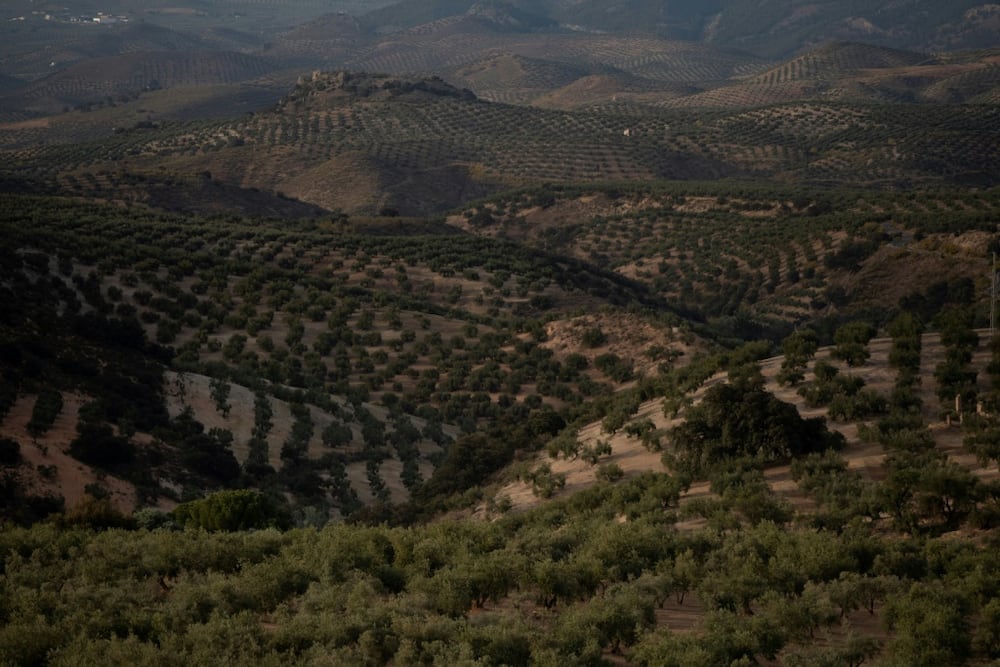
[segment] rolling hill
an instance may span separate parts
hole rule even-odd
[[[843,2],[818,5],[800,0],[784,0],[780,2],[758,2],[742,0],[721,0],[714,2],[665,2],[588,0],[584,2],[495,2],[487,5],[511,11],[518,9],[556,21],[561,28],[585,32],[643,32],[668,38],[702,42],[723,48],[746,51],[768,58],[782,58],[832,39],[860,40],[896,48],[923,50],[958,50],[994,45],[996,38],[996,10],[990,5],[971,0],[943,5],[926,0],[913,3],[893,3],[875,8],[860,2]],[[371,13],[361,19],[369,25],[406,29],[464,13],[483,4],[473,1],[407,0]]]
[[[54,183],[103,171],[124,171],[135,176],[208,173],[227,186],[276,192],[326,209],[373,214],[385,209],[408,215],[438,214],[467,201],[513,186],[550,183],[741,178],[885,188],[951,184],[990,186],[998,182],[997,119],[989,105],[971,101],[992,96],[992,53],[958,62],[909,65],[920,55],[836,43],[764,73],[691,94],[652,83],[641,92],[617,92],[616,82],[638,87],[636,76],[584,77],[539,99],[552,109],[488,102],[439,78],[415,78],[345,72],[311,73],[272,108],[234,118],[219,117],[183,122],[199,109],[222,111],[228,94],[213,86],[191,86],[150,94],[95,111],[60,114],[35,123],[13,123],[0,128],[0,145],[20,179],[38,180],[43,191]],[[500,57],[460,72],[500,96],[567,81],[581,72],[522,58]],[[242,99],[273,99],[275,83],[259,82]],[[258,61],[250,59],[231,76],[254,76]],[[945,92],[963,103],[898,101],[939,97]],[[581,99],[568,99],[578,89]]]
[[[995,88],[989,75],[951,70],[977,81],[944,83],[924,97],[922,89],[949,74],[930,66],[958,49],[996,46],[977,36],[964,45],[956,34],[988,34],[995,13],[987,7],[968,3],[903,12],[891,6],[874,13],[854,2],[818,8],[789,0],[781,3],[721,2],[711,6],[656,2],[606,3],[427,2],[413,0],[363,14],[338,13],[310,16],[314,8],[300,8],[307,20],[267,35],[253,31],[240,13],[229,15],[196,9],[156,14],[109,27],[44,20],[30,30],[11,29],[12,56],[0,66],[0,74],[37,83],[41,91],[29,96],[8,97],[3,106],[8,114],[56,110],[143,90],[152,80],[162,86],[244,81],[264,76],[289,86],[303,72],[338,69],[412,77],[441,76],[457,87],[468,87],[485,99],[528,105],[560,88],[560,108],[577,108],[594,102],[592,92],[573,104],[568,98],[574,84],[595,76],[622,78],[622,85],[607,96],[647,104],[722,107],[779,103],[808,97],[844,101],[923,101],[961,103],[974,98],[987,101]],[[197,52],[197,73],[182,74],[193,67],[178,62],[179,54]],[[259,3],[258,12],[277,11],[281,3]],[[141,52],[146,63],[132,63]],[[868,70],[897,70],[898,75]],[[48,94],[47,105],[36,98]]]
[[[987,665],[1000,658],[1000,472],[1000,337],[993,336],[995,255],[1000,249],[1000,60],[997,7],[974,2],[746,0],[200,0],[73,2],[73,9],[9,0],[0,21],[0,498],[0,663],[22,665],[685,665]]]
[[[256,80],[273,71],[273,65],[264,59],[239,53],[214,51],[210,52],[184,50],[166,53],[143,51],[133,51],[120,55],[88,58],[25,86],[15,89],[14,93],[0,97],[0,109],[15,109],[41,115],[58,113],[66,109],[110,100],[117,102],[137,97],[143,92],[165,88],[223,85]]]
[[[719,185],[694,184],[663,189],[536,189],[494,198],[436,224],[401,217],[359,218],[314,214],[306,219],[240,219],[212,180],[203,180],[201,196],[210,218],[165,214],[169,200],[96,205],[20,195],[4,197],[5,298],[10,305],[3,320],[4,434],[32,446],[31,462],[63,472],[23,477],[28,499],[58,492],[75,460],[88,464],[65,498],[72,504],[106,470],[119,507],[175,502],[200,490],[247,484],[288,490],[297,507],[347,514],[379,499],[404,502],[423,479],[440,492],[478,483],[511,460],[515,448],[538,449],[570,420],[601,419],[670,369],[682,367],[719,342],[781,338],[796,327],[811,326],[828,338],[841,322],[864,317],[881,327],[902,307],[929,322],[949,307],[984,308],[984,295],[974,287],[986,271],[997,196],[924,196],[816,191],[747,190],[738,197]],[[499,447],[472,476],[439,479],[434,472],[464,451],[445,446],[486,434],[485,451]],[[84,449],[89,438],[124,449],[107,460]],[[531,425],[515,437],[509,434],[509,418]],[[58,405],[47,422],[39,406]]]
[[[443,444],[485,434],[497,439],[500,425],[512,419],[526,424],[521,436],[496,441],[496,458],[468,476],[483,477],[507,462],[515,447],[526,447],[564,422],[554,409],[578,409],[590,397],[609,394],[645,366],[637,351],[648,346],[693,351],[696,336],[681,344],[672,327],[680,322],[663,302],[635,282],[576,260],[461,233],[453,228],[390,219],[361,221],[325,217],[292,224],[275,220],[244,221],[230,213],[202,219],[155,213],[135,202],[122,208],[10,195],[4,200],[5,313],[3,322],[4,434],[32,444],[31,465],[13,488],[30,498],[56,497],[63,482],[71,504],[106,471],[118,507],[175,502],[200,489],[249,483],[293,494],[301,507],[347,515],[374,501],[402,500],[448,460]],[[548,349],[540,321],[571,320],[577,311],[590,311],[610,320],[630,306],[641,310],[627,317],[649,328],[644,337],[613,336],[599,347],[615,364],[591,367],[576,346]],[[384,494],[366,490],[366,473],[377,487],[382,464],[392,480]],[[51,418],[40,417],[54,401],[61,406]],[[51,464],[59,469],[49,477],[36,471]]]
[[[0,530],[9,622],[0,630],[0,654],[22,660],[108,650],[158,657],[172,641],[194,660],[220,651],[218,629],[240,621],[240,656],[310,660],[283,644],[293,630],[299,645],[339,660],[357,657],[372,642],[360,606],[327,616],[319,627],[322,605],[359,605],[428,655],[465,645],[468,617],[481,634],[474,640],[480,655],[654,664],[695,654],[793,661],[862,655],[864,659],[919,659],[918,631],[899,619],[903,605],[914,619],[948,618],[957,653],[977,660],[992,650],[981,638],[989,623],[996,499],[996,343],[971,327],[984,298],[971,287],[934,287],[902,302],[910,311],[886,326],[891,336],[853,345],[838,329],[834,348],[799,330],[777,358],[766,340],[725,351],[701,338],[639,282],[572,259],[572,245],[606,242],[611,261],[625,220],[643,220],[646,209],[705,228],[714,216],[732,231],[741,216],[769,245],[808,255],[808,236],[782,241],[788,226],[770,211],[785,198],[773,192],[709,194],[708,185],[662,193],[525,191],[519,199],[495,199],[445,224],[399,219],[203,219],[131,207],[5,194],[2,198],[2,295],[8,307],[0,313],[0,490],[6,519],[32,525]],[[977,270],[995,236],[991,197],[940,193],[868,195],[868,215],[879,209],[907,228],[867,239],[877,246],[874,255],[845,251],[861,237],[842,236],[819,196],[794,202],[839,248],[821,258],[855,259],[861,286],[883,290],[901,280],[872,274],[889,263],[877,253],[947,257]],[[691,454],[731,429],[745,457]],[[831,446],[775,455],[804,428]],[[109,625],[138,628],[171,618],[151,636],[101,637]],[[748,241],[736,232],[730,248],[720,232],[702,238],[723,259]],[[524,214],[527,224],[491,227],[500,207]],[[392,638],[377,663],[408,657]],[[588,229],[563,236],[566,225],[589,215]],[[935,595],[956,580],[964,583],[944,601]],[[413,627],[437,622],[433,642]],[[978,211],[990,231],[972,232]],[[913,285],[938,277],[919,270]],[[921,335],[921,318],[940,330]]]

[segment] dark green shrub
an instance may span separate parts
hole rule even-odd
[[[287,526],[288,518],[281,507],[264,495],[252,490],[242,489],[216,492],[204,498],[180,504],[171,512],[174,519],[179,525],[213,531],[236,531]]]

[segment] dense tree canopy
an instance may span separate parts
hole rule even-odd
[[[749,458],[764,462],[782,460],[842,446],[842,436],[829,432],[822,418],[803,419],[793,405],[780,401],[763,388],[763,379],[754,367],[730,372],[730,383],[720,383],[709,388],[701,402],[687,410],[685,421],[670,431],[672,447],[666,454],[667,460],[678,470],[698,478],[715,465],[734,458]]]

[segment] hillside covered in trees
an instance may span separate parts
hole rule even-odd
[[[669,2],[210,0],[45,7],[15,0],[0,27],[8,51],[0,64],[0,663],[15,665],[778,665],[989,665],[999,662],[1000,342],[994,312],[1000,195],[996,7],[973,2],[935,3]]]
[[[400,231],[398,218],[291,221],[197,218],[26,196],[7,196],[4,298],[4,624],[0,650],[16,664],[57,664],[112,655],[123,661],[599,663],[622,655],[632,664],[727,664],[733,660],[921,664],[928,654],[951,665],[991,657],[998,651],[991,622],[997,450],[993,412],[997,347],[979,325],[986,307],[976,272],[917,280],[893,307],[850,285],[852,276],[885,269],[887,252],[905,267],[965,256],[964,268],[985,267],[990,234],[957,207],[953,229],[941,229],[941,197],[880,196],[878,207],[914,209],[897,233],[862,227],[852,239],[835,222],[843,214],[802,213],[830,238],[828,244],[789,245],[777,273],[746,256],[737,266],[761,266],[760,306],[757,316],[745,301],[733,314],[682,306],[640,272],[626,277],[612,254],[598,265],[553,242],[588,237],[517,233],[495,213],[514,208],[508,199],[478,204],[449,222]],[[765,209],[703,191],[557,191],[524,211],[549,222],[602,199],[619,209],[626,201],[711,201],[720,222],[737,212]],[[817,309],[764,307],[804,283],[825,287],[814,298],[840,297]],[[765,323],[774,343],[764,339],[725,351]],[[823,253],[791,279],[803,246]],[[591,233],[614,240],[614,222],[595,217]],[[779,217],[749,217],[757,227],[788,224]],[[498,233],[474,235],[462,229],[480,227]]]

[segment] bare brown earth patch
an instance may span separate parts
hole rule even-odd
[[[661,361],[677,362],[682,364],[693,355],[698,347],[695,337],[676,328],[669,328],[647,321],[637,315],[607,312],[596,312],[564,320],[556,320],[546,325],[547,340],[541,345],[552,351],[557,359],[563,360],[570,354],[579,354],[585,357],[591,365],[598,356],[610,353],[631,361],[633,369],[639,374],[654,374]],[[583,340],[587,332],[598,327],[606,338],[606,342],[596,347],[588,347]],[[608,380],[597,373],[593,379]]]
[[[50,127],[50,118],[44,117],[15,122],[0,124],[0,131],[15,131],[29,129],[42,129]]]
[[[29,433],[27,428],[37,396],[25,395],[19,397],[0,425],[0,433],[19,442],[24,463],[17,471],[30,494],[37,495],[51,494],[64,497],[66,509],[74,507],[85,497],[87,486],[93,484],[104,488],[114,508],[124,513],[131,513],[136,508],[136,494],[132,484],[104,472],[96,470],[72,457],[68,452],[70,443],[76,437],[79,408],[90,398],[74,393],[63,393],[63,409],[46,433],[36,438]]]
[[[208,429],[217,428],[228,430],[233,434],[232,452],[240,464],[244,463],[248,454],[248,444],[254,428],[254,394],[247,387],[229,383],[228,414],[222,414],[211,394],[211,378],[197,374],[168,372],[166,376],[166,393],[168,397],[168,409],[172,417],[189,408],[195,418]],[[294,418],[288,402],[268,396],[272,426],[266,439],[268,446],[268,463],[279,471],[284,463],[281,457],[282,448],[291,436]],[[322,432],[334,419],[332,414],[308,404],[313,431],[307,447],[306,456],[315,460],[334,451],[322,442]],[[388,490],[392,502],[404,502],[410,495],[400,479],[402,464],[398,459],[388,458],[380,465],[380,477]],[[365,461],[347,464],[346,469],[352,487],[364,504],[375,500],[367,476]],[[352,429],[353,441],[340,447],[335,451],[349,456],[360,452],[363,448],[360,424],[350,418],[343,422]],[[422,439],[415,444],[422,457],[432,456],[442,449],[433,441]],[[377,420],[384,423],[389,420],[388,412],[382,405],[364,404],[365,409]],[[433,465],[423,457],[417,464],[426,480],[433,471]],[[426,425],[425,420],[411,416],[409,421],[421,431]],[[348,415],[352,410],[346,402],[332,398]],[[444,431],[453,437],[457,434],[454,428],[445,426]]]

